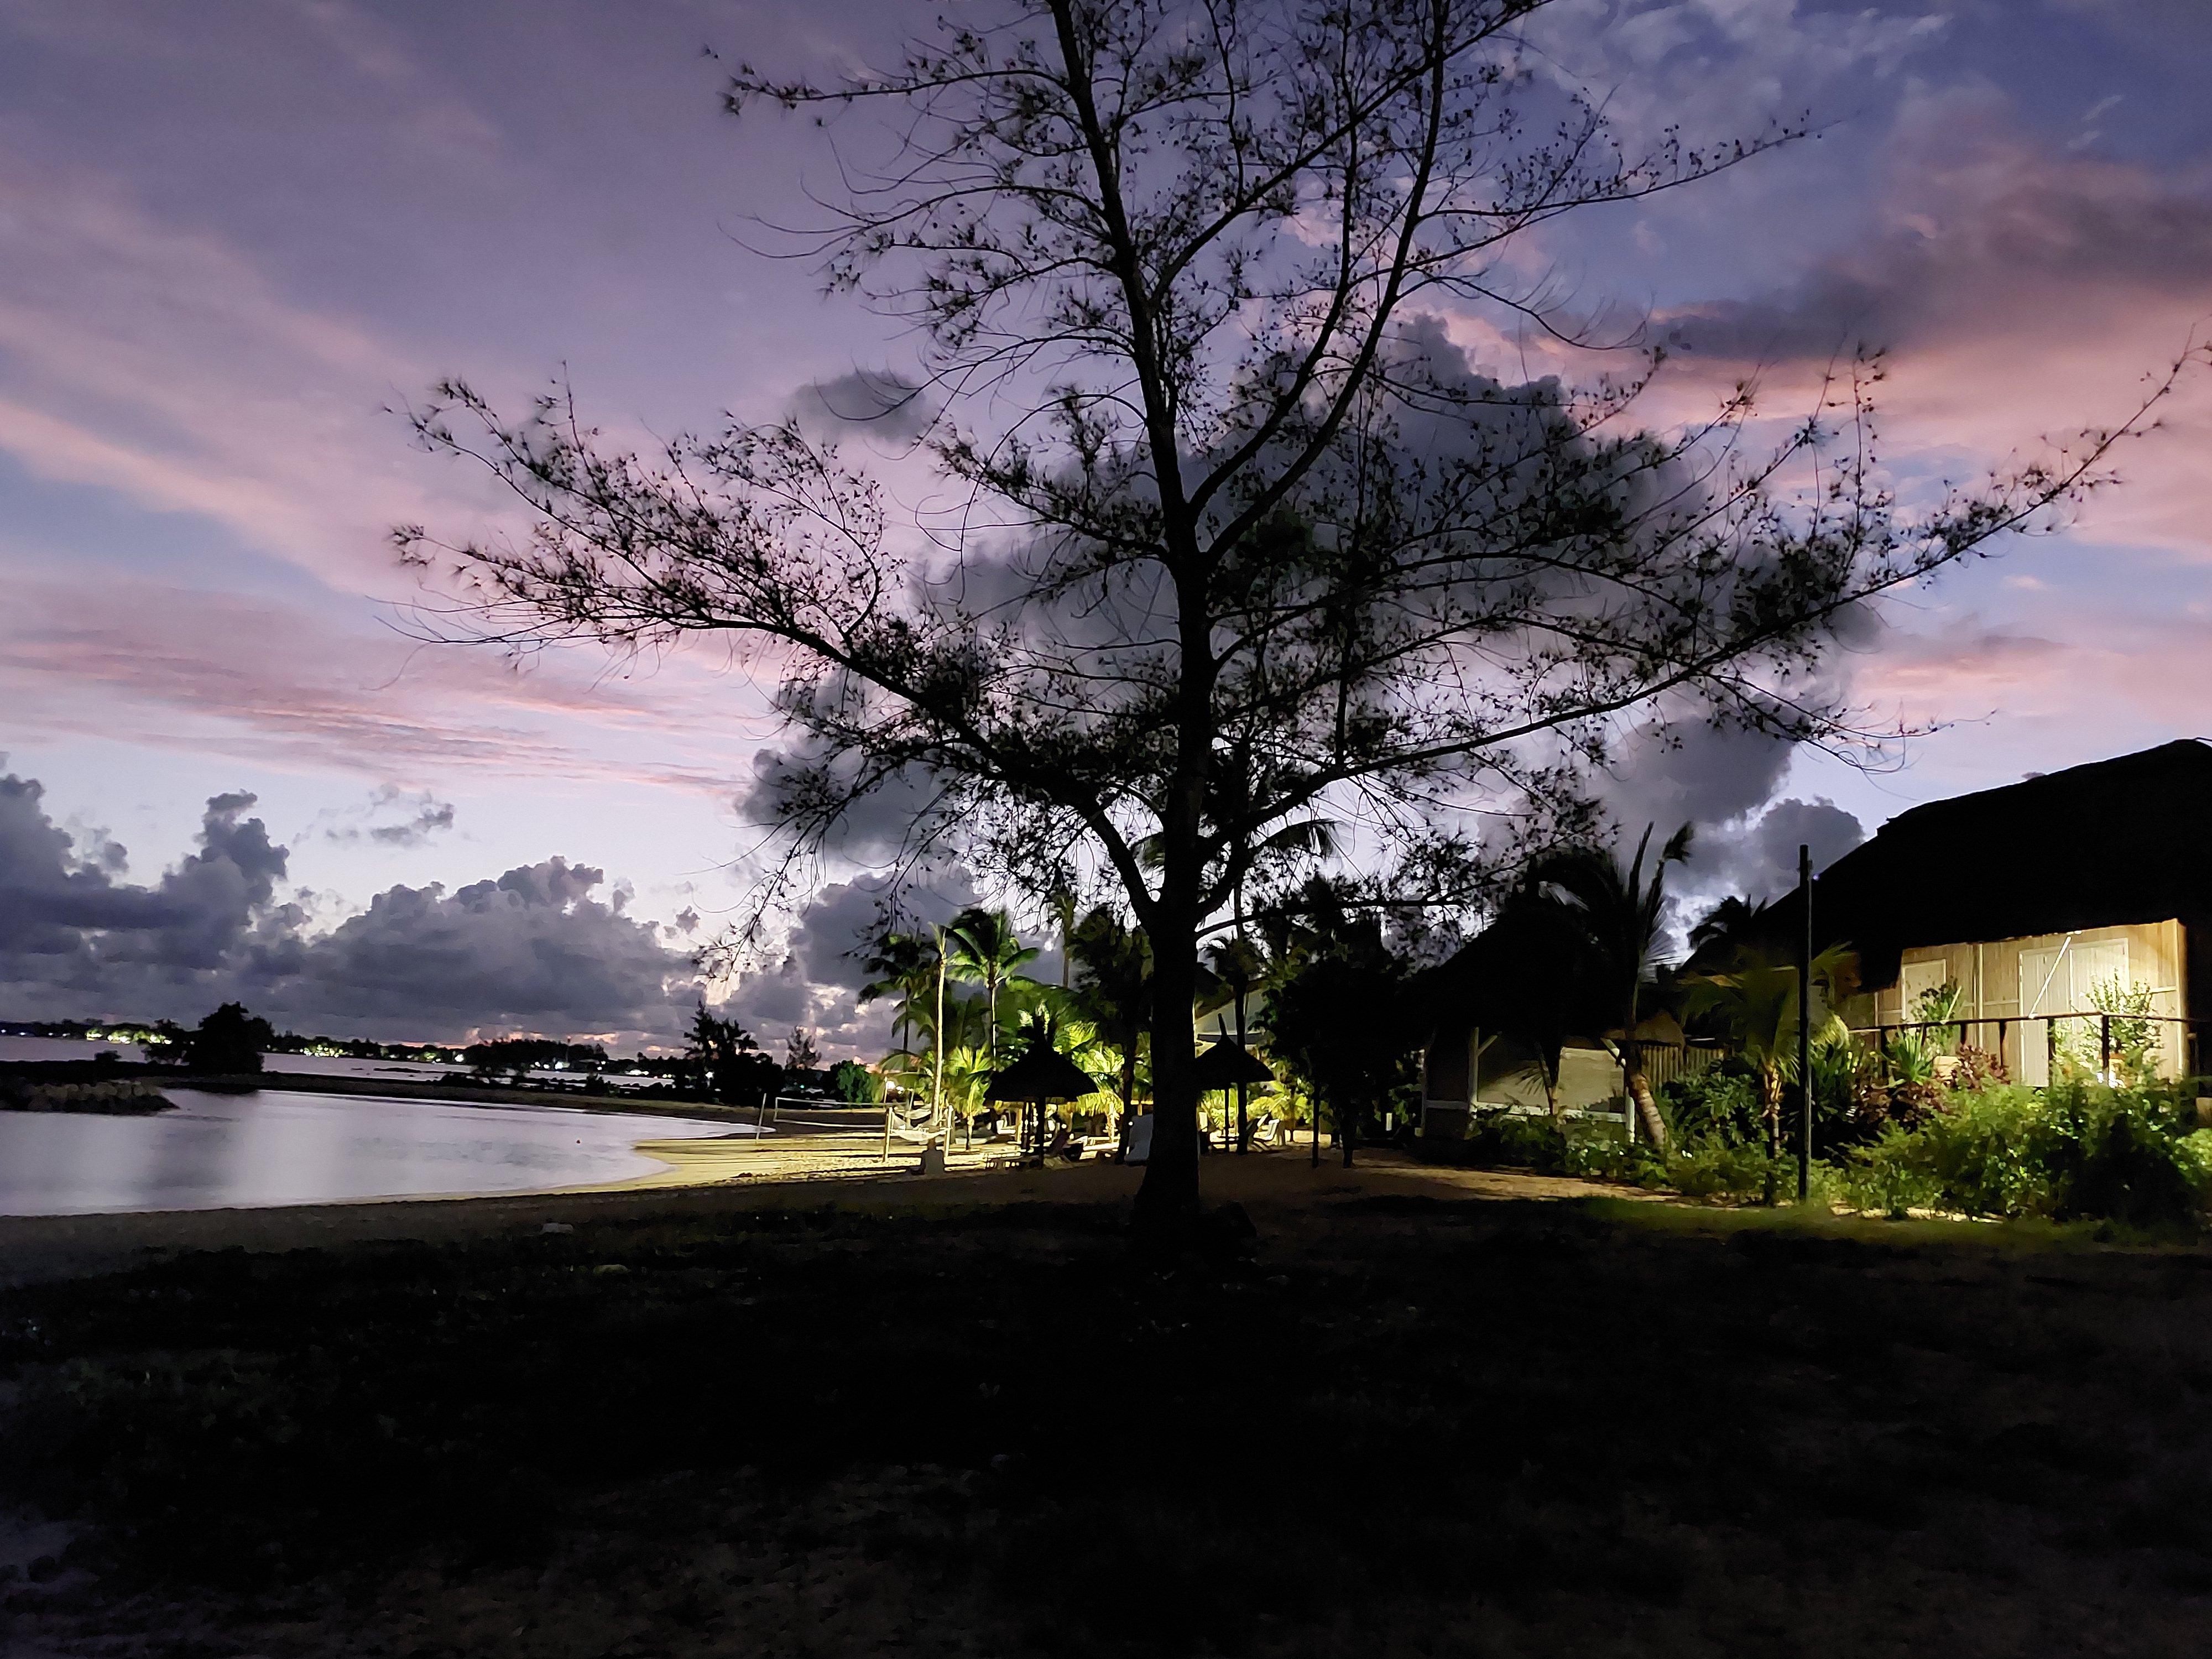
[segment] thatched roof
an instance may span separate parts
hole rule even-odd
[[[1220,1039],[1210,1045],[1198,1058],[1195,1066],[1200,1090],[1206,1091],[1234,1090],[1238,1082],[1270,1085],[1277,1081],[1269,1067],[1232,1039]]]
[[[1042,1042],[1035,1042],[1018,1059],[995,1072],[985,1096],[990,1102],[1035,1102],[1078,1099],[1098,1091],[1097,1083],[1067,1058]]]
[[[1589,977],[1589,964],[1577,941],[1539,906],[1510,903],[1500,916],[1448,960],[1413,976],[1407,987],[1407,1012],[1417,1023],[1435,1030],[1474,1024],[1536,1030],[1555,1026],[1565,1035],[1605,1026],[1599,1007],[1602,990]]]
[[[1871,989],[1895,982],[1902,949],[2179,919],[2191,925],[2212,923],[2212,859],[2207,856],[2208,830],[2212,830],[2212,744],[2189,738],[1908,810],[1817,877],[1813,923],[1820,944],[1848,943],[1859,955],[1861,983]],[[1799,914],[1794,892],[1763,915],[1758,933],[1770,945],[1794,940]]]

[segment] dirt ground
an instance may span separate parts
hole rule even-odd
[[[38,1258],[0,1300],[0,1652],[15,1656],[1100,1654],[2202,1654],[2212,1629],[2212,1253],[2039,1231],[1735,1215],[1378,1157],[1352,1173],[1288,1154],[1208,1160],[1209,1195],[1238,1202],[1200,1250],[1168,1265],[1132,1253],[1123,1223],[1137,1172],[1104,1166],[861,1181],[848,1148],[811,1172],[801,1158],[734,1184],[186,1218],[0,1235],[0,1256]]]

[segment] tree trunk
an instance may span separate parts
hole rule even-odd
[[[1195,990],[1196,928],[1194,918],[1188,910],[1153,934],[1154,970],[1152,1022],[1154,1126],[1146,1173],[1135,1200],[1139,1229],[1159,1238],[1181,1235],[1196,1221],[1200,1210],[1198,1167],[1198,1086],[1190,1014]]]
[[[1663,1152],[1667,1145],[1666,1126],[1658,1109],[1646,1074],[1639,1064],[1632,1063],[1627,1077],[1627,1086],[1636,1113],[1648,1139],[1655,1148]]]
[[[1249,1133],[1247,1101],[1248,1080],[1240,1074],[1237,1085],[1237,1132],[1236,1150],[1241,1155],[1249,1152]],[[1237,985],[1237,1040],[1241,1059],[1249,1053],[1246,1047],[1245,988],[1241,981]]]
[[[1783,1081],[1778,1071],[1769,1068],[1762,1073],[1762,1094],[1767,1127],[1767,1158],[1762,1201],[1771,1207],[1776,1201],[1776,1161],[1778,1156]]]

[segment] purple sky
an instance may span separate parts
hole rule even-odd
[[[740,246],[744,216],[789,208],[824,162],[804,125],[720,114],[720,71],[701,50],[817,73],[880,56],[915,8],[562,0],[432,5],[347,0],[0,0],[0,770],[21,781],[0,795],[0,1017],[201,1012],[222,988],[319,1027],[436,1038],[482,1028],[649,1034],[689,979],[676,951],[739,903],[748,869],[735,798],[769,728],[759,690],[693,656],[620,672],[581,653],[517,671],[492,656],[411,646],[392,621],[417,592],[384,542],[401,520],[464,532],[496,508],[477,483],[411,449],[389,408],[456,372],[512,404],[562,370],[608,429],[641,434],[786,411],[815,384],[910,362],[912,346],[861,308],[820,297],[812,272]],[[1850,337],[1891,346],[1887,451],[1908,490],[2126,410],[2146,373],[2212,325],[2212,9],[2197,0],[1989,0],[1833,7],[1788,0],[1567,0],[1542,25],[1553,72],[1603,91],[1629,131],[1742,132],[1809,110],[1826,134],[1700,191],[1564,231],[1537,253],[1560,295],[1666,330],[1683,348],[1651,410],[1688,410],[1756,366],[1780,410]],[[1702,822],[1707,886],[1768,881],[1805,834],[1834,842],[1917,801],[2208,730],[2211,396],[2194,384],[2078,526],[1890,607],[1883,632],[1839,665],[1853,694],[1884,717],[1954,722],[1882,776],[1741,744],[1628,760],[1613,794],[1624,818]],[[839,887],[799,921],[791,965],[739,988],[739,1008],[768,1036],[803,1020],[842,1042],[879,1042],[874,1020],[854,1024],[846,948],[866,895]],[[1480,317],[1445,319],[1480,363],[1509,370],[1526,348]]]

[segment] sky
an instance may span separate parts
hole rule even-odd
[[[627,665],[576,650],[520,662],[414,639],[410,608],[431,600],[387,539],[401,522],[463,536],[501,512],[482,480],[411,447],[399,412],[457,374],[512,406],[564,375],[595,422],[629,440],[814,410],[848,377],[909,370],[915,343],[792,261],[762,258],[748,225],[794,209],[827,163],[804,124],[721,112],[728,60],[824,75],[887,56],[916,8],[675,0],[477,0],[463,6],[347,0],[0,0],[0,1018],[194,1016],[231,993],[302,1028],[428,1041],[509,1030],[661,1041],[702,988],[769,1038],[805,1024],[831,1054],[883,1048],[883,1012],[854,1009],[852,944],[875,907],[868,871],[842,870],[791,920],[787,951],[734,985],[699,986],[687,954],[743,907],[761,847],[743,803],[774,726],[764,689],[703,652]],[[1566,224],[1527,255],[1565,307],[1670,343],[1648,416],[1689,416],[1746,374],[1783,410],[1853,343],[1886,346],[1885,454],[1908,495],[2129,412],[2150,374],[2212,332],[2212,9],[2195,0],[1561,1],[1531,41],[1548,73],[1594,91],[1627,133],[1731,134],[1808,118],[1819,134],[1694,191]],[[1778,887],[1803,840],[1828,859],[1909,805],[2211,729],[2212,394],[2191,380],[2075,523],[1886,606],[1832,666],[1835,684],[1874,719],[1930,728],[1880,770],[1693,730],[1627,745],[1601,792],[1622,823],[1699,825],[1690,897]],[[1462,317],[1445,319],[1484,368],[1578,368]],[[908,467],[894,474],[909,507],[931,488]]]

